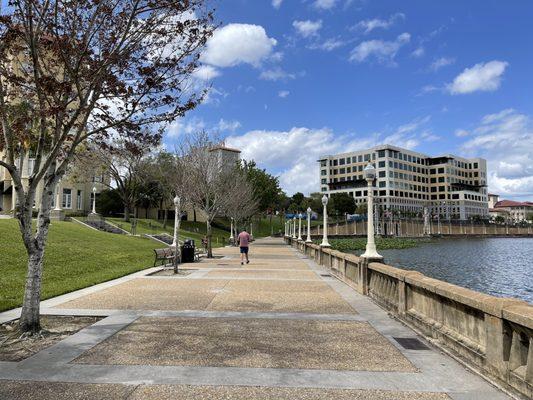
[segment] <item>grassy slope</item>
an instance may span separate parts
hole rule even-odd
[[[136,234],[156,234],[165,232],[173,236],[173,221],[169,221],[164,229],[162,222],[149,219],[138,219]],[[181,221],[180,226],[180,234],[181,240],[184,238],[190,238],[196,241],[196,246],[201,246],[201,240],[206,232],[206,227],[205,223],[185,221]],[[228,242],[230,233],[223,230],[213,228],[213,247],[219,247]],[[109,221],[131,233],[131,224],[126,222],[119,218],[105,218]]]
[[[45,255],[42,298],[45,299],[125,275],[151,266],[153,262],[153,249],[161,247],[158,243],[148,239],[124,236],[95,231],[72,222],[53,222]],[[26,253],[21,240],[17,220],[0,220],[0,311],[20,306],[22,302],[26,270]]]

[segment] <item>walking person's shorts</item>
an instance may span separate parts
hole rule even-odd
[[[248,249],[250,248],[246,247],[240,247],[240,253],[248,254]]]

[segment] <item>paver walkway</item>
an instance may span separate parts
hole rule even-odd
[[[216,249],[217,258],[186,266],[192,273],[176,277],[148,275],[158,269],[151,269],[43,302],[42,313],[57,315],[100,315],[106,318],[49,348],[21,362],[0,362],[0,399],[292,399],[359,399],[406,400],[415,399],[496,400],[508,398],[481,378],[431,347],[425,350],[406,350],[393,338],[415,338],[415,334],[369,300],[329,275],[321,267],[276,239],[262,239],[252,244],[250,265],[240,266],[238,248]],[[0,314],[0,322],[16,316],[16,311]]]

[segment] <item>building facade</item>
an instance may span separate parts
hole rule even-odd
[[[381,145],[369,149],[355,152],[324,156],[319,158],[321,191],[329,196],[335,193],[347,193],[352,196],[357,204],[366,202],[367,192],[367,184],[362,173],[366,165],[371,163],[375,166],[377,175],[374,190],[377,202],[383,209],[422,215],[426,207],[433,213],[437,213],[449,218],[467,219],[474,216],[488,217],[487,179],[486,160],[479,158],[468,159],[452,155],[446,155],[435,157],[390,145]]]
[[[105,189],[104,180],[110,178],[103,176],[98,176],[94,177],[88,182],[76,182],[67,175],[58,183],[52,202],[52,209],[60,210],[66,215],[72,214],[79,215],[86,214],[90,212],[92,208],[93,188],[96,188],[96,196]],[[13,215],[17,202],[17,197],[10,174],[5,168],[0,167],[0,214]],[[28,185],[29,178],[32,174],[35,160],[27,155],[22,167],[22,181],[24,186]],[[37,188],[36,198],[38,199],[42,193],[42,181]],[[1,152],[0,153],[0,159],[6,156]],[[38,211],[38,204],[35,204],[35,211]],[[59,204],[56,203],[59,197]]]
[[[495,194],[489,194],[489,213],[491,218],[502,217],[507,221],[516,223],[520,222],[527,221],[531,214],[533,216],[533,202],[521,202],[509,200],[499,200],[499,196]]]

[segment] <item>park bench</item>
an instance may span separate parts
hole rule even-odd
[[[161,265],[165,265],[168,263],[172,263],[174,259],[175,251],[174,249],[169,247],[169,248],[158,249],[154,249],[155,257],[154,263],[154,267],[156,266],[158,261],[162,261]]]

